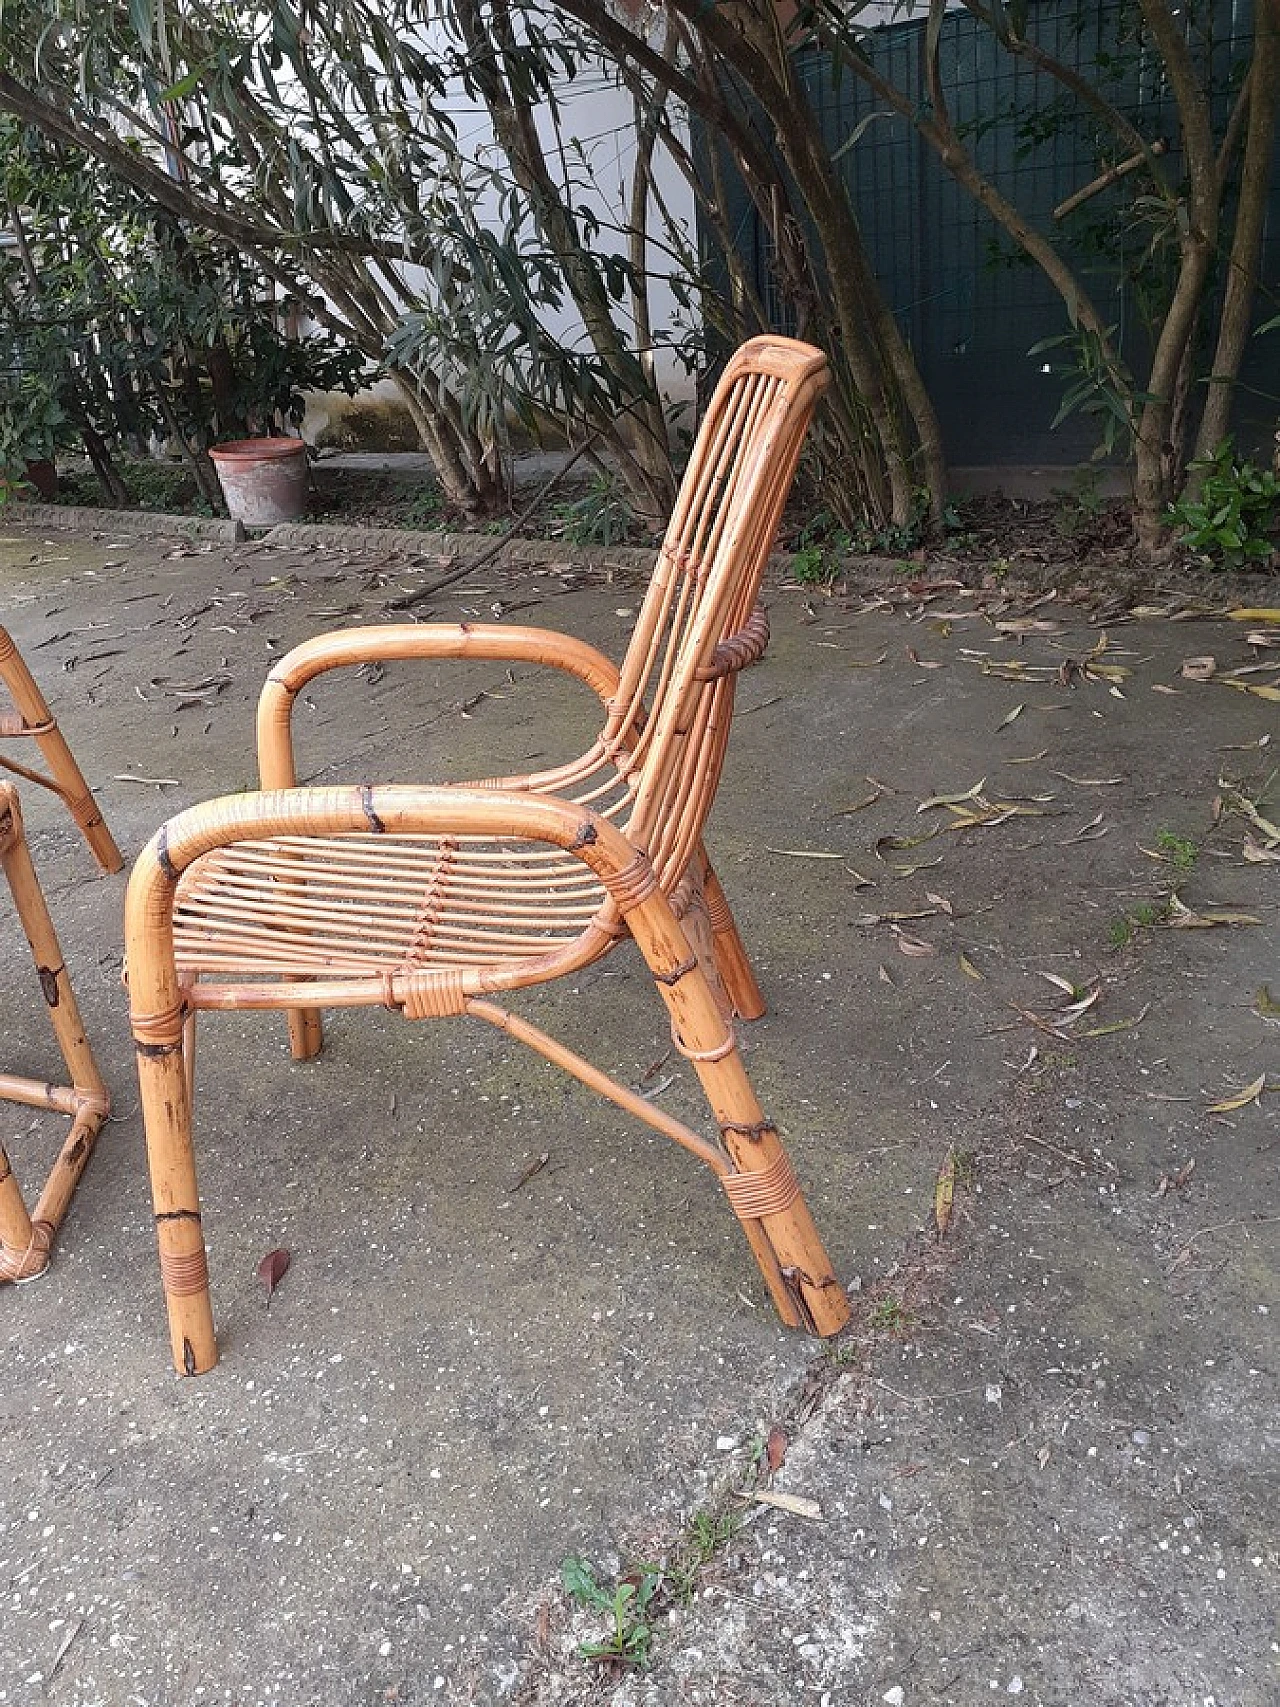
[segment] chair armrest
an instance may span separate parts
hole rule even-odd
[[[259,768],[264,788],[291,788],[297,783],[292,747],[291,722],[294,699],[304,686],[324,671],[374,662],[467,658],[544,665],[564,671],[591,687],[607,707],[618,687],[619,671],[611,659],[581,640],[550,630],[499,624],[409,624],[355,628],[320,635],[295,647],[271,669],[260,697],[257,718]]]

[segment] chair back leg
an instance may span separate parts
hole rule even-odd
[[[86,780],[45,699],[10,635],[0,626],[0,676],[16,708],[16,718],[0,718],[0,738],[26,737],[34,739],[49,768],[48,777],[6,760],[7,768],[61,796],[102,869],[109,874],[120,870],[124,860],[104,820]]]
[[[703,891],[708,914],[715,960],[718,972],[735,1014],[747,1021],[761,1018],[768,1009],[743,943],[723,887],[714,869],[707,861],[704,872]]]
[[[23,1105],[54,1110],[71,1118],[71,1129],[31,1216],[28,1212],[7,1154],[0,1150],[0,1280],[30,1279],[47,1267],[52,1243],[109,1112],[109,1097],[89,1046],[56,933],[26,843],[16,789],[0,782],[0,863],[32,952],[45,1005],[72,1083],[67,1086],[0,1073],[0,1097]]]

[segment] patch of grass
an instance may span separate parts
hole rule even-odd
[[[1188,875],[1195,869],[1199,856],[1199,849],[1197,844],[1189,838],[1181,836],[1166,828],[1161,828],[1157,834],[1156,843],[1158,849],[1181,874]]]
[[[1131,917],[1127,914],[1123,914],[1109,922],[1107,933],[1109,945],[1118,950],[1128,947],[1134,939],[1136,927]]]
[[[553,531],[573,544],[581,546],[595,545],[607,547],[625,542],[634,537],[637,531],[635,517],[622,482],[614,475],[598,474],[581,496],[565,500],[552,509]]]
[[[877,1301],[870,1314],[869,1325],[874,1330],[896,1335],[906,1332],[913,1324],[915,1319],[903,1300],[888,1295]]]
[[[806,585],[829,586],[835,581],[839,566],[837,561],[824,546],[816,543],[802,546],[792,553],[792,571],[796,581]]]
[[[742,1526],[742,1517],[735,1509],[704,1509],[693,1515],[663,1568],[664,1591],[685,1607],[691,1603],[704,1570],[733,1538]]]
[[[823,1348],[825,1358],[834,1367],[841,1368],[857,1365],[860,1357],[860,1348],[854,1340],[828,1341]]]
[[[1116,949],[1123,949],[1131,945],[1140,930],[1153,928],[1169,915],[1169,902],[1165,901],[1161,903],[1143,902],[1135,905],[1109,923],[1107,932],[1110,945]]]
[[[442,517],[444,509],[443,495],[437,487],[429,485],[419,488],[408,507],[405,516],[406,521],[415,526],[438,523]]]

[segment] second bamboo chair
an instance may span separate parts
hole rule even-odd
[[[546,631],[500,625],[399,625],[342,631],[302,644],[272,670],[259,705],[260,793],[225,798],[178,814],[144,849],[129,884],[126,925],[130,991],[159,1247],[175,1368],[192,1375],[217,1360],[191,1128],[194,1019],[200,1009],[284,1009],[296,1058],[320,1049],[322,1008],[381,1004],[412,1018],[473,1016],[526,1043],[697,1156],[719,1177],[784,1322],[829,1335],[848,1320],[848,1300],[834,1275],[775,1124],[764,1115],[741,1062],[730,1010],[755,1018],[764,1006],[726,900],[703,847],[703,827],[721,775],[738,671],[762,654],[769,632],[757,591],[815,402],[827,383],[826,361],[818,351],[785,338],[756,338],[733,357],[710,403],[622,669],[583,642]],[[321,672],[373,661],[478,658],[549,665],[582,679],[604,701],[605,725],[585,755],[533,775],[498,777],[470,787],[297,788],[290,715],[298,693]],[[674,1044],[694,1065],[718,1129],[711,1139],[670,1116],[492,998],[580,970],[632,936],[669,1012]]]

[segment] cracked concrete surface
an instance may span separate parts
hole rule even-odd
[[[963,1704],[1016,1695],[1046,1706],[1263,1707],[1277,1699],[1275,1413],[1277,1095],[1208,1113],[1280,1063],[1261,988],[1280,1000],[1275,863],[1248,863],[1239,798],[1280,804],[1274,778],[1275,702],[1178,674],[1185,656],[1214,654],[1219,673],[1277,657],[1172,595],[1132,622],[1114,609],[895,585],[834,600],[774,588],[770,657],[746,676],[712,843],[772,1007],[749,1032],[748,1071],[783,1129],[839,1273],[861,1289],[852,1337],[832,1354],[778,1328],[722,1195],[696,1164],[485,1028],[340,1014],[319,1062],[294,1065],[270,1016],[202,1019],[196,1130],[223,1363],[195,1383],[170,1377],[120,972],[123,877],[102,879],[51,798],[22,789],[31,843],[115,1109],[42,1281],[0,1292],[0,1703],[297,1704],[452,1701]],[[368,619],[433,567],[413,556],[47,532],[0,527],[0,613],[40,680],[127,854],[180,805],[253,784],[252,706],[271,659],[318,628]],[[445,779],[518,766],[590,731],[590,697],[539,672],[460,664],[331,683],[303,716],[307,780]],[[690,1605],[664,1614],[649,1673],[617,1677],[577,1657],[592,1624],[550,1587],[569,1552],[616,1572],[670,1538],[716,1479],[749,1463],[771,1421],[786,1417],[788,1446],[773,1487],[818,1500],[821,1521],[762,1506],[711,1563]],[[434,611],[562,626],[618,654],[639,595],[633,570],[492,567],[441,595]],[[660,1009],[634,958],[622,954],[525,1003],[543,1024],[638,1083],[668,1047]],[[0,897],[4,1067],[35,1074],[57,1064],[10,909]],[[62,1138],[60,1121],[3,1104],[0,1129],[21,1177],[35,1178]],[[984,780],[984,800],[1021,810],[959,827],[964,805],[917,808]],[[933,1229],[935,1175],[950,1153],[962,1162],[947,1240]],[[696,1084],[673,1058],[664,1103],[699,1120]],[[1175,926],[1169,892],[1196,914],[1235,909],[1260,923]],[[268,1308],[255,1270],[277,1245],[294,1258]],[[1049,973],[1097,1001],[1077,1018]],[[1174,866],[1168,837],[1195,845],[1188,870]],[[1089,655],[1120,675],[1061,672]]]

